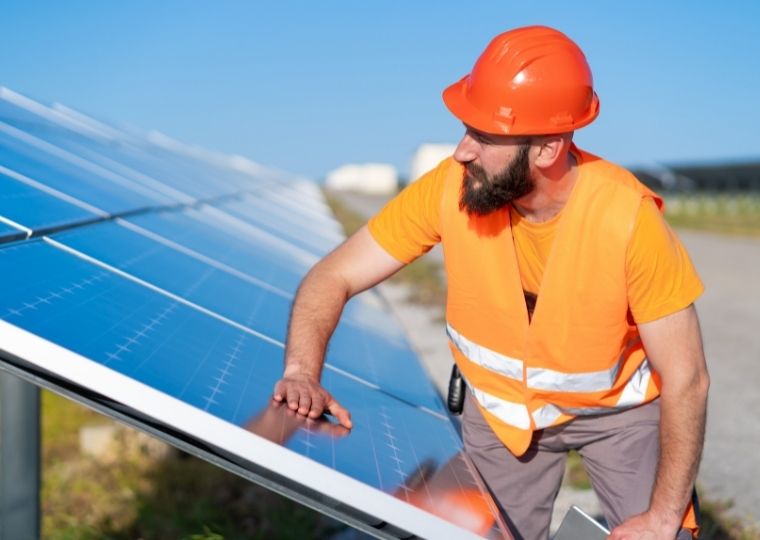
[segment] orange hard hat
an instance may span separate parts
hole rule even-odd
[[[592,75],[584,54],[576,44],[561,32],[545,26],[531,26],[511,30],[495,37],[477,60],[471,73],[444,90],[443,99],[450,111],[465,124],[486,133],[516,135],[532,135],[565,133],[587,125],[597,117],[599,110],[599,98],[593,90]]]

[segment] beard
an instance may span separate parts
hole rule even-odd
[[[479,215],[484,216],[504,207],[514,200],[523,197],[533,190],[535,185],[530,173],[529,160],[528,156],[530,145],[525,144],[520,146],[517,153],[511,162],[501,171],[490,177],[481,166],[471,163],[465,164],[465,170],[459,204],[460,209],[467,211],[468,215]]]

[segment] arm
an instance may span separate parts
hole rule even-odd
[[[351,428],[350,414],[319,384],[328,342],[338,322],[345,303],[354,295],[379,283],[400,269],[404,264],[391,256],[378,244],[364,226],[347,240],[313,267],[306,276],[299,287],[292,309],[285,353],[285,367],[283,378],[275,384],[274,400],[287,402],[289,408],[311,418],[318,418],[326,409],[335,416],[344,427]]]
[[[649,509],[644,513],[630,518],[613,530],[610,539],[618,540],[640,538],[665,538],[673,540],[680,529],[682,518],[690,501],[703,445],[707,397],[709,381],[695,306],[691,305],[682,310],[657,320],[639,325],[639,331],[650,362],[661,378],[660,458]]]

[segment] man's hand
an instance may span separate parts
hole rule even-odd
[[[303,375],[286,375],[275,384],[273,398],[279,402],[286,402],[289,409],[295,411],[299,414],[314,419],[318,418],[326,411],[333,415],[343,427],[351,429],[352,424],[349,412],[341,406],[321,384],[314,378]]]
[[[607,540],[674,540],[680,528],[680,521],[672,519],[668,521],[662,517],[651,512],[645,512],[629,518],[612,530]]]

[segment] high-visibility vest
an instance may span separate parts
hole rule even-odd
[[[451,158],[439,168],[444,184],[441,212],[441,236],[448,279],[447,326],[452,353],[483,415],[497,436],[518,457],[528,449],[533,431],[560,424],[577,416],[614,412],[651,401],[659,395],[659,377],[650,368],[636,325],[629,316],[626,279],[626,252],[643,196],[653,198],[661,208],[662,200],[627,171],[590,154],[575,150],[580,158],[579,176],[560,218],[553,244],[546,264],[533,316],[529,322],[507,208],[484,216],[470,216],[459,207],[463,168]]]

